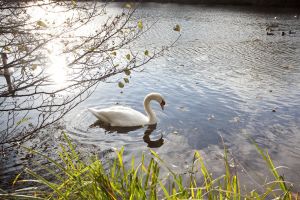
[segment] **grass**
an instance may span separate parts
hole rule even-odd
[[[141,161],[137,162],[133,156],[131,162],[126,165],[123,159],[123,148],[116,152],[115,160],[103,161],[92,155],[89,162],[83,161],[72,143],[66,135],[65,137],[66,144],[60,146],[59,157],[58,161],[52,159],[38,152],[32,150],[28,150],[43,157],[53,164],[49,167],[41,165],[40,167],[49,173],[55,179],[51,181],[30,169],[25,169],[25,172],[30,175],[33,179],[25,180],[19,180],[19,175],[14,182],[23,182],[36,183],[38,187],[29,187],[10,193],[0,190],[0,198],[9,199],[89,199],[93,200],[102,199],[110,199],[114,200],[125,199],[131,200],[140,199],[207,199],[211,200],[218,199],[223,200],[230,199],[234,200],[247,199],[300,199],[300,196],[293,194],[291,189],[279,174],[268,153],[256,146],[259,153],[266,163],[266,165],[273,175],[274,180],[263,186],[263,191],[259,190],[254,190],[247,192],[241,192],[241,185],[238,174],[231,172],[228,161],[228,152],[224,148],[224,175],[217,177],[213,177],[206,166],[199,152],[195,152],[191,171],[187,177],[174,173],[156,152],[150,149],[150,156],[142,155]],[[161,177],[159,172],[163,169],[169,172],[167,176]]]

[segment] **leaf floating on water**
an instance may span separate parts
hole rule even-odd
[[[139,22],[138,20],[138,25],[137,25],[140,30],[144,29],[143,28],[143,24],[141,20]]]
[[[172,29],[175,31],[180,32],[181,29],[179,25],[178,24]]]
[[[179,110],[183,112],[186,112],[190,110],[186,107],[182,106],[181,106],[177,108]]]
[[[129,83],[129,79],[128,78],[124,78],[124,82],[127,83]]]
[[[121,89],[122,88],[124,87],[124,83],[120,82],[119,81],[118,85]]]
[[[149,55],[149,51],[147,50],[146,49],[144,53],[147,57]]]
[[[215,117],[212,113],[210,116],[209,114],[208,120],[210,121],[215,119]]]
[[[47,27],[46,23],[40,20],[39,21],[38,20],[36,24],[38,25],[38,26],[46,28]]]
[[[235,117],[230,120],[229,121],[229,122],[234,123],[239,123],[240,122],[240,118],[239,117]]]

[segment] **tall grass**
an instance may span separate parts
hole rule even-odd
[[[124,199],[128,200],[143,199],[206,199],[213,200],[218,199],[222,200],[229,199],[237,200],[244,199],[300,199],[297,195],[292,196],[291,188],[288,187],[282,176],[280,176],[268,153],[257,147],[258,152],[265,161],[268,168],[273,175],[274,180],[265,185],[263,191],[254,190],[247,192],[241,192],[241,185],[238,174],[231,172],[228,161],[228,154],[226,149],[224,149],[224,175],[217,177],[213,177],[206,166],[199,152],[195,152],[191,171],[188,177],[184,177],[173,172],[154,150],[149,149],[151,156],[142,155],[141,161],[137,162],[133,156],[131,162],[126,165],[123,159],[123,148],[116,152],[116,157],[111,161],[103,161],[91,155],[90,162],[84,161],[80,158],[80,154],[75,150],[74,146],[67,136],[65,136],[66,145],[61,144],[59,154],[60,160],[56,161],[38,152],[31,150],[30,151],[43,157],[52,163],[52,167],[49,167],[41,165],[40,167],[50,174],[55,179],[51,181],[34,171],[29,169],[25,169],[26,174],[31,175],[32,179],[28,180],[18,180],[18,176],[14,182],[23,182],[38,183],[37,187],[28,187],[17,191],[13,193],[6,193],[0,190],[0,198],[25,199],[89,199],[93,200],[102,199],[110,199],[115,200]],[[164,176],[159,176],[162,169],[167,170],[168,175]]]

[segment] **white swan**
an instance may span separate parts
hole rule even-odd
[[[146,116],[140,112],[133,109],[129,107],[119,106],[115,106],[107,108],[97,110],[93,108],[88,108],[88,110],[102,122],[103,122],[111,126],[118,127],[130,127],[148,125],[152,125],[157,123],[157,119],[155,114],[151,107],[150,106],[150,101],[153,100],[157,101],[160,105],[162,109],[164,109],[165,101],[161,94],[157,93],[150,93],[145,97],[144,102],[144,108],[147,114],[147,116]]]

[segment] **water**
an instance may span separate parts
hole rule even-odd
[[[190,162],[193,150],[199,150],[214,170],[218,172],[222,167],[219,161],[223,146],[220,136],[224,137],[225,143],[238,161],[238,165],[254,177],[250,184],[261,183],[265,180],[259,176],[265,174],[264,163],[257,153],[254,146],[248,138],[254,139],[260,147],[268,149],[276,164],[287,166],[288,170],[282,171],[288,179],[295,183],[299,188],[300,170],[300,149],[297,145],[300,141],[300,90],[300,22],[295,16],[297,12],[290,10],[283,11],[279,10],[266,11],[243,7],[219,7],[191,6],[164,4],[145,4],[136,12],[136,17],[150,23],[154,20],[158,20],[155,26],[141,40],[148,44],[159,44],[163,41],[168,41],[170,37],[167,30],[171,28],[176,24],[180,24],[182,31],[182,36],[173,49],[164,56],[147,65],[142,73],[133,73],[129,84],[123,89],[119,89],[116,83],[102,84],[90,99],[82,104],[69,115],[70,119],[67,123],[68,132],[72,138],[83,143],[95,145],[105,148],[118,148],[125,146],[127,156],[140,155],[149,145],[143,138],[146,127],[126,133],[110,133],[100,128],[90,126],[96,119],[85,109],[89,107],[96,107],[100,108],[118,104],[130,106],[143,112],[142,102],[145,95],[153,91],[163,94],[167,102],[166,111],[161,111],[158,104],[152,103],[159,119],[157,127],[150,135],[150,139],[160,144],[161,135],[164,143],[155,150],[178,170],[184,171]],[[278,24],[273,36],[267,36],[266,27],[273,24]],[[290,30],[296,31],[296,34],[288,34],[281,36],[282,31],[286,32]]]
[[[179,24],[182,30],[180,39],[173,48],[162,57],[146,65],[141,72],[132,72],[129,84],[122,89],[117,87],[116,78],[111,79],[112,83],[102,83],[88,100],[82,103],[65,118],[67,131],[71,138],[77,142],[93,149],[98,146],[103,150],[125,147],[125,158],[129,159],[132,155],[139,156],[150,147],[154,148],[176,171],[184,173],[188,168],[192,158],[194,149],[200,151],[209,167],[217,174],[222,173],[222,158],[223,146],[221,136],[237,162],[235,165],[239,167],[250,185],[263,184],[266,172],[265,165],[249,138],[253,139],[259,146],[268,150],[276,165],[283,165],[289,168],[279,170],[284,174],[286,179],[294,182],[296,188],[300,188],[300,147],[300,69],[300,19],[294,16],[299,15],[299,11],[286,9],[268,10],[243,7],[220,7],[196,6],[169,4],[149,4],[141,4],[134,17],[148,23],[159,20],[140,40],[143,44],[137,48],[145,48],[149,45],[159,45],[171,41],[175,33],[170,31],[174,25]],[[159,92],[165,97],[167,104],[163,112],[157,103],[152,104],[159,120],[156,129],[149,131],[146,127],[123,133],[108,131],[93,125],[97,119],[86,109],[90,107],[102,108],[118,104],[132,107],[137,110],[143,112],[143,98],[150,92]],[[266,27],[273,24],[277,24],[272,36],[266,35]],[[289,30],[295,31],[297,34],[288,34]],[[282,30],[287,34],[281,37]],[[254,178],[249,180],[248,175]]]

